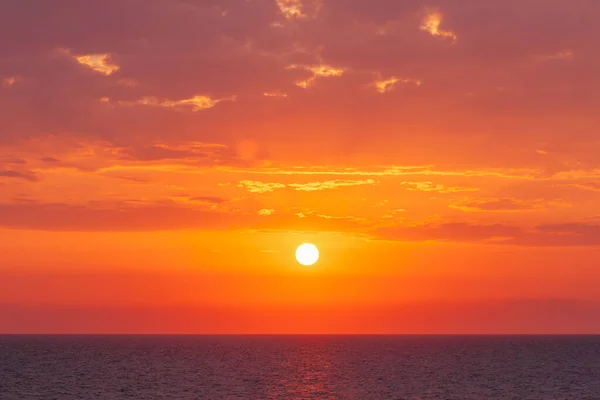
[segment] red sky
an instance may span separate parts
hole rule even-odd
[[[50,2],[4,0],[0,6],[0,332],[332,333],[600,333],[600,35],[600,3],[594,0],[418,1],[374,0],[57,0]],[[314,267],[301,267],[294,259],[294,249],[303,242],[315,243],[322,257]]]

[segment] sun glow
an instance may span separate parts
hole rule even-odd
[[[296,259],[301,265],[308,266],[315,264],[319,258],[319,253],[318,249],[314,244],[306,243],[299,246],[296,250]]]

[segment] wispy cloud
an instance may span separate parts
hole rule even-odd
[[[275,92],[264,92],[264,96],[267,97],[283,98],[287,98],[289,94],[277,91],[273,91]]]
[[[202,211],[170,204],[161,204],[136,200],[135,202],[75,205],[34,203],[18,204],[0,204],[0,226],[13,228],[34,229],[57,231],[127,231],[172,230],[191,228],[200,229],[221,229],[225,228],[233,223],[248,226],[248,220],[242,220],[242,216],[229,213],[210,211]]]
[[[315,82],[318,77],[339,77],[344,75],[345,69],[328,65],[323,64],[317,65],[308,65],[310,66],[303,65],[291,64],[286,67],[286,69],[300,69],[310,71],[313,75],[308,79],[296,82],[296,85],[303,88],[307,88]]]
[[[407,190],[415,191],[446,193],[471,192],[474,192],[479,190],[478,188],[462,187],[447,187],[443,185],[439,184],[434,184],[432,181],[414,182],[403,181],[402,185],[407,187]]]
[[[519,211],[529,211],[545,209],[550,205],[559,205],[566,206],[565,203],[555,201],[551,202],[543,199],[529,200],[521,200],[513,198],[480,198],[478,199],[464,199],[450,205],[450,207],[464,211],[512,212]]]
[[[226,202],[227,200],[221,197],[211,196],[197,196],[195,197],[190,197],[189,200],[191,201],[203,203],[218,204],[220,204]]]
[[[538,55],[534,57],[534,60],[539,62],[543,61],[556,60],[571,60],[573,59],[575,54],[573,50],[569,49],[564,49],[566,50],[559,51],[555,53]]]
[[[390,77],[392,78],[379,80],[375,81],[373,85],[379,93],[385,93],[393,90],[397,83],[412,83],[417,86],[421,86],[421,81],[417,80],[402,78],[394,77]]]
[[[328,65],[316,65],[312,66],[306,67],[306,69],[314,73],[315,76],[322,77],[331,77],[335,76],[338,77],[344,74],[344,68],[333,67]]]
[[[301,18],[305,18],[306,16],[302,10],[302,0],[276,0],[276,3],[279,8],[280,12],[284,15],[284,17],[288,19]]]
[[[372,232],[376,237],[387,240],[406,241],[436,241],[474,243],[480,243],[492,245],[506,245],[536,247],[589,246],[600,246],[600,225],[574,223],[552,224],[540,225],[530,228],[501,224],[483,224],[456,222],[449,223],[417,225],[400,225],[378,228]]]
[[[297,191],[305,191],[307,192],[334,189],[342,187],[347,187],[363,185],[372,185],[378,182],[370,179],[365,180],[342,180],[320,181],[304,183],[293,183],[287,184],[271,182],[265,182],[245,180],[239,182],[238,187],[246,188],[249,192],[258,193],[262,193],[271,192],[277,189],[282,189],[288,187],[293,188]]]
[[[275,211],[276,210],[270,209],[261,209],[258,211],[258,215],[263,216],[268,216],[272,215]]]
[[[34,182],[38,180],[36,176],[34,175],[11,170],[6,170],[4,171],[0,171],[0,177],[11,178],[23,179],[29,181]]]
[[[382,0],[379,6],[370,2],[336,0],[156,1],[141,14],[130,1],[108,0],[75,7],[19,7],[16,2],[6,10],[13,23],[0,24],[1,36],[12,38],[2,50],[0,100],[0,202],[20,198],[76,204],[87,201],[171,201],[179,207],[236,211],[274,225],[300,198],[323,215],[390,216],[385,222],[416,221],[435,214],[443,221],[461,216],[475,222],[565,220],[597,215],[594,199],[600,191],[600,175],[598,131],[595,56],[589,49],[599,48],[599,26],[580,22],[583,11],[598,20],[598,5],[585,10],[554,0],[540,14],[534,5],[512,0],[501,1],[503,13],[482,3],[474,10],[449,0],[425,10],[412,2]],[[41,26],[52,26],[39,41],[21,33]],[[568,208],[534,197],[567,198],[574,206]],[[89,17],[110,23],[113,34],[105,35]],[[216,148],[194,147],[188,140],[222,143]],[[262,208],[278,210],[270,219],[255,215]],[[246,196],[252,203],[218,201]],[[516,214],[498,212],[527,210],[553,211]],[[27,164],[10,163],[19,158]],[[299,208],[289,213],[309,212]],[[344,209],[334,208],[342,200]]]
[[[420,29],[429,33],[433,36],[438,36],[451,39],[454,44],[457,40],[457,35],[453,32],[449,30],[445,30],[440,28],[440,26],[443,20],[443,14],[438,11],[434,11],[427,14],[423,20]]]
[[[337,220],[358,221],[364,221],[364,218],[361,218],[353,216],[335,216],[323,214],[315,213],[313,215],[319,218],[321,218],[329,220]]]
[[[314,18],[322,6],[323,0],[275,0],[281,14],[288,20]]]
[[[286,185],[281,183],[267,183],[258,181],[246,180],[241,180],[237,186],[243,188],[247,189],[250,193],[264,193],[271,192],[277,189],[281,189],[286,187]]]
[[[19,77],[13,76],[8,76],[10,77],[3,78],[2,81],[2,87],[8,88],[8,87],[12,86],[17,83],[20,79]]]
[[[507,179],[521,179],[525,180],[548,179],[547,174],[542,170],[524,168],[520,169],[498,168],[457,170],[448,170],[434,169],[433,166],[422,166],[418,165],[412,166],[403,166],[391,165],[372,169],[344,168],[312,167],[274,167],[256,168],[243,170],[230,167],[219,168],[224,171],[262,175],[303,175],[332,176],[366,176],[370,177],[383,176],[449,176],[472,177],[491,177]],[[593,176],[600,176],[599,173]]]
[[[219,103],[225,101],[235,101],[235,96],[219,99],[213,99],[208,96],[197,95],[188,99],[175,100],[165,99],[160,99],[156,97],[148,96],[132,101],[122,100],[117,101],[117,105],[128,106],[142,105],[169,108],[179,111],[189,110],[193,112],[201,111],[206,109],[210,109]],[[110,98],[104,97],[99,100],[102,102],[110,103]]]
[[[83,55],[78,55],[74,56],[78,63],[89,68],[106,76],[108,76],[119,70],[120,66],[116,64],[111,62],[109,54],[87,54]]]
[[[374,180],[368,179],[366,180],[334,180],[321,182],[297,183],[288,184],[289,187],[293,187],[298,191],[317,191],[331,189],[335,189],[341,187],[345,187],[365,185],[372,185],[376,183]]]
[[[600,182],[583,182],[581,183],[575,183],[570,185],[570,186],[583,190],[591,191],[596,192],[600,192]]]
[[[47,163],[51,163],[53,164],[57,163],[60,163],[61,161],[53,157],[42,157],[41,156],[40,161]]]

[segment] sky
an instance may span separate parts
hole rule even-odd
[[[409,0],[54,0],[4,0],[0,5],[0,333],[600,333],[600,51],[600,2],[593,0]],[[316,265],[304,268],[293,259],[297,245],[314,242],[322,255]]]

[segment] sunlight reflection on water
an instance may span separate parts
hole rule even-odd
[[[354,336],[6,336],[0,336],[0,399],[112,399],[299,399],[485,399],[597,399],[600,392],[600,337],[518,337]]]

